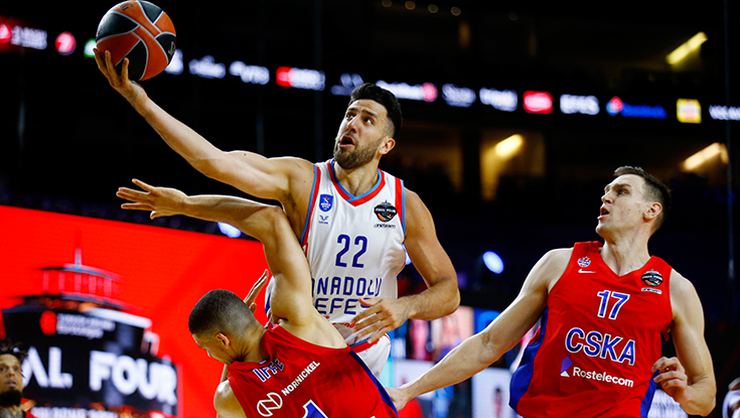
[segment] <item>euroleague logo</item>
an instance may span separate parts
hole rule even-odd
[[[642,281],[652,286],[659,286],[663,282],[663,278],[661,274],[657,271],[652,269],[642,274],[641,279]]]
[[[273,415],[272,411],[280,409],[283,405],[283,401],[280,395],[274,392],[267,393],[267,399],[260,400],[257,404],[256,408],[260,415],[265,417],[269,417]]]
[[[396,216],[397,212],[396,208],[391,204],[386,201],[380,204],[379,204],[374,208],[374,212],[378,219],[383,222],[388,222],[392,220]]]

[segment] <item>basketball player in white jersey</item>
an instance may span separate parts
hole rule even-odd
[[[329,318],[377,376],[382,370],[390,350],[387,332],[398,327],[408,319],[435,319],[453,312],[459,304],[456,273],[448,256],[437,239],[431,214],[417,194],[405,189],[401,181],[378,169],[380,158],[394,148],[396,135],[401,125],[400,106],[392,93],[372,84],[365,84],[354,90],[335,139],[334,159],[317,164],[295,157],[268,158],[248,151],[222,151],[166,112],[150,99],[142,88],[128,79],[126,59],[119,74],[115,69],[107,52],[96,51],[96,63],[108,81],[158,133],[168,145],[199,171],[209,177],[231,185],[253,196],[280,201],[296,235],[305,247],[313,279],[313,295],[316,309]],[[405,256],[404,248],[429,287],[417,295],[397,298],[396,277],[404,266]]]

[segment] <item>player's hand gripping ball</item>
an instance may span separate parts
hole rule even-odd
[[[118,4],[112,8],[104,15],[99,24],[96,35],[97,49],[101,51],[109,51],[111,55],[111,60],[119,72],[124,58],[128,57],[129,63],[128,73],[131,80],[146,80],[162,72],[168,65],[175,51],[175,42],[176,36],[174,26],[167,14],[159,7],[149,2],[142,0],[130,0]]]

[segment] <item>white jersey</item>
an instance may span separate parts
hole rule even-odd
[[[403,181],[378,169],[378,181],[369,191],[359,196],[355,196],[346,191],[336,178],[334,170],[334,160],[314,165],[314,180],[301,242],[305,249],[312,276],[312,291],[314,304],[317,310],[334,324],[350,345],[357,343],[350,328],[345,325],[366,308],[360,304],[360,298],[382,297],[397,299],[397,275],[405,265],[405,206]]]

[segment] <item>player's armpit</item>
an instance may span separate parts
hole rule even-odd
[[[246,418],[243,408],[242,408],[232,390],[228,380],[227,380],[220,383],[214,396],[214,407],[217,412],[217,416],[221,418]]]

